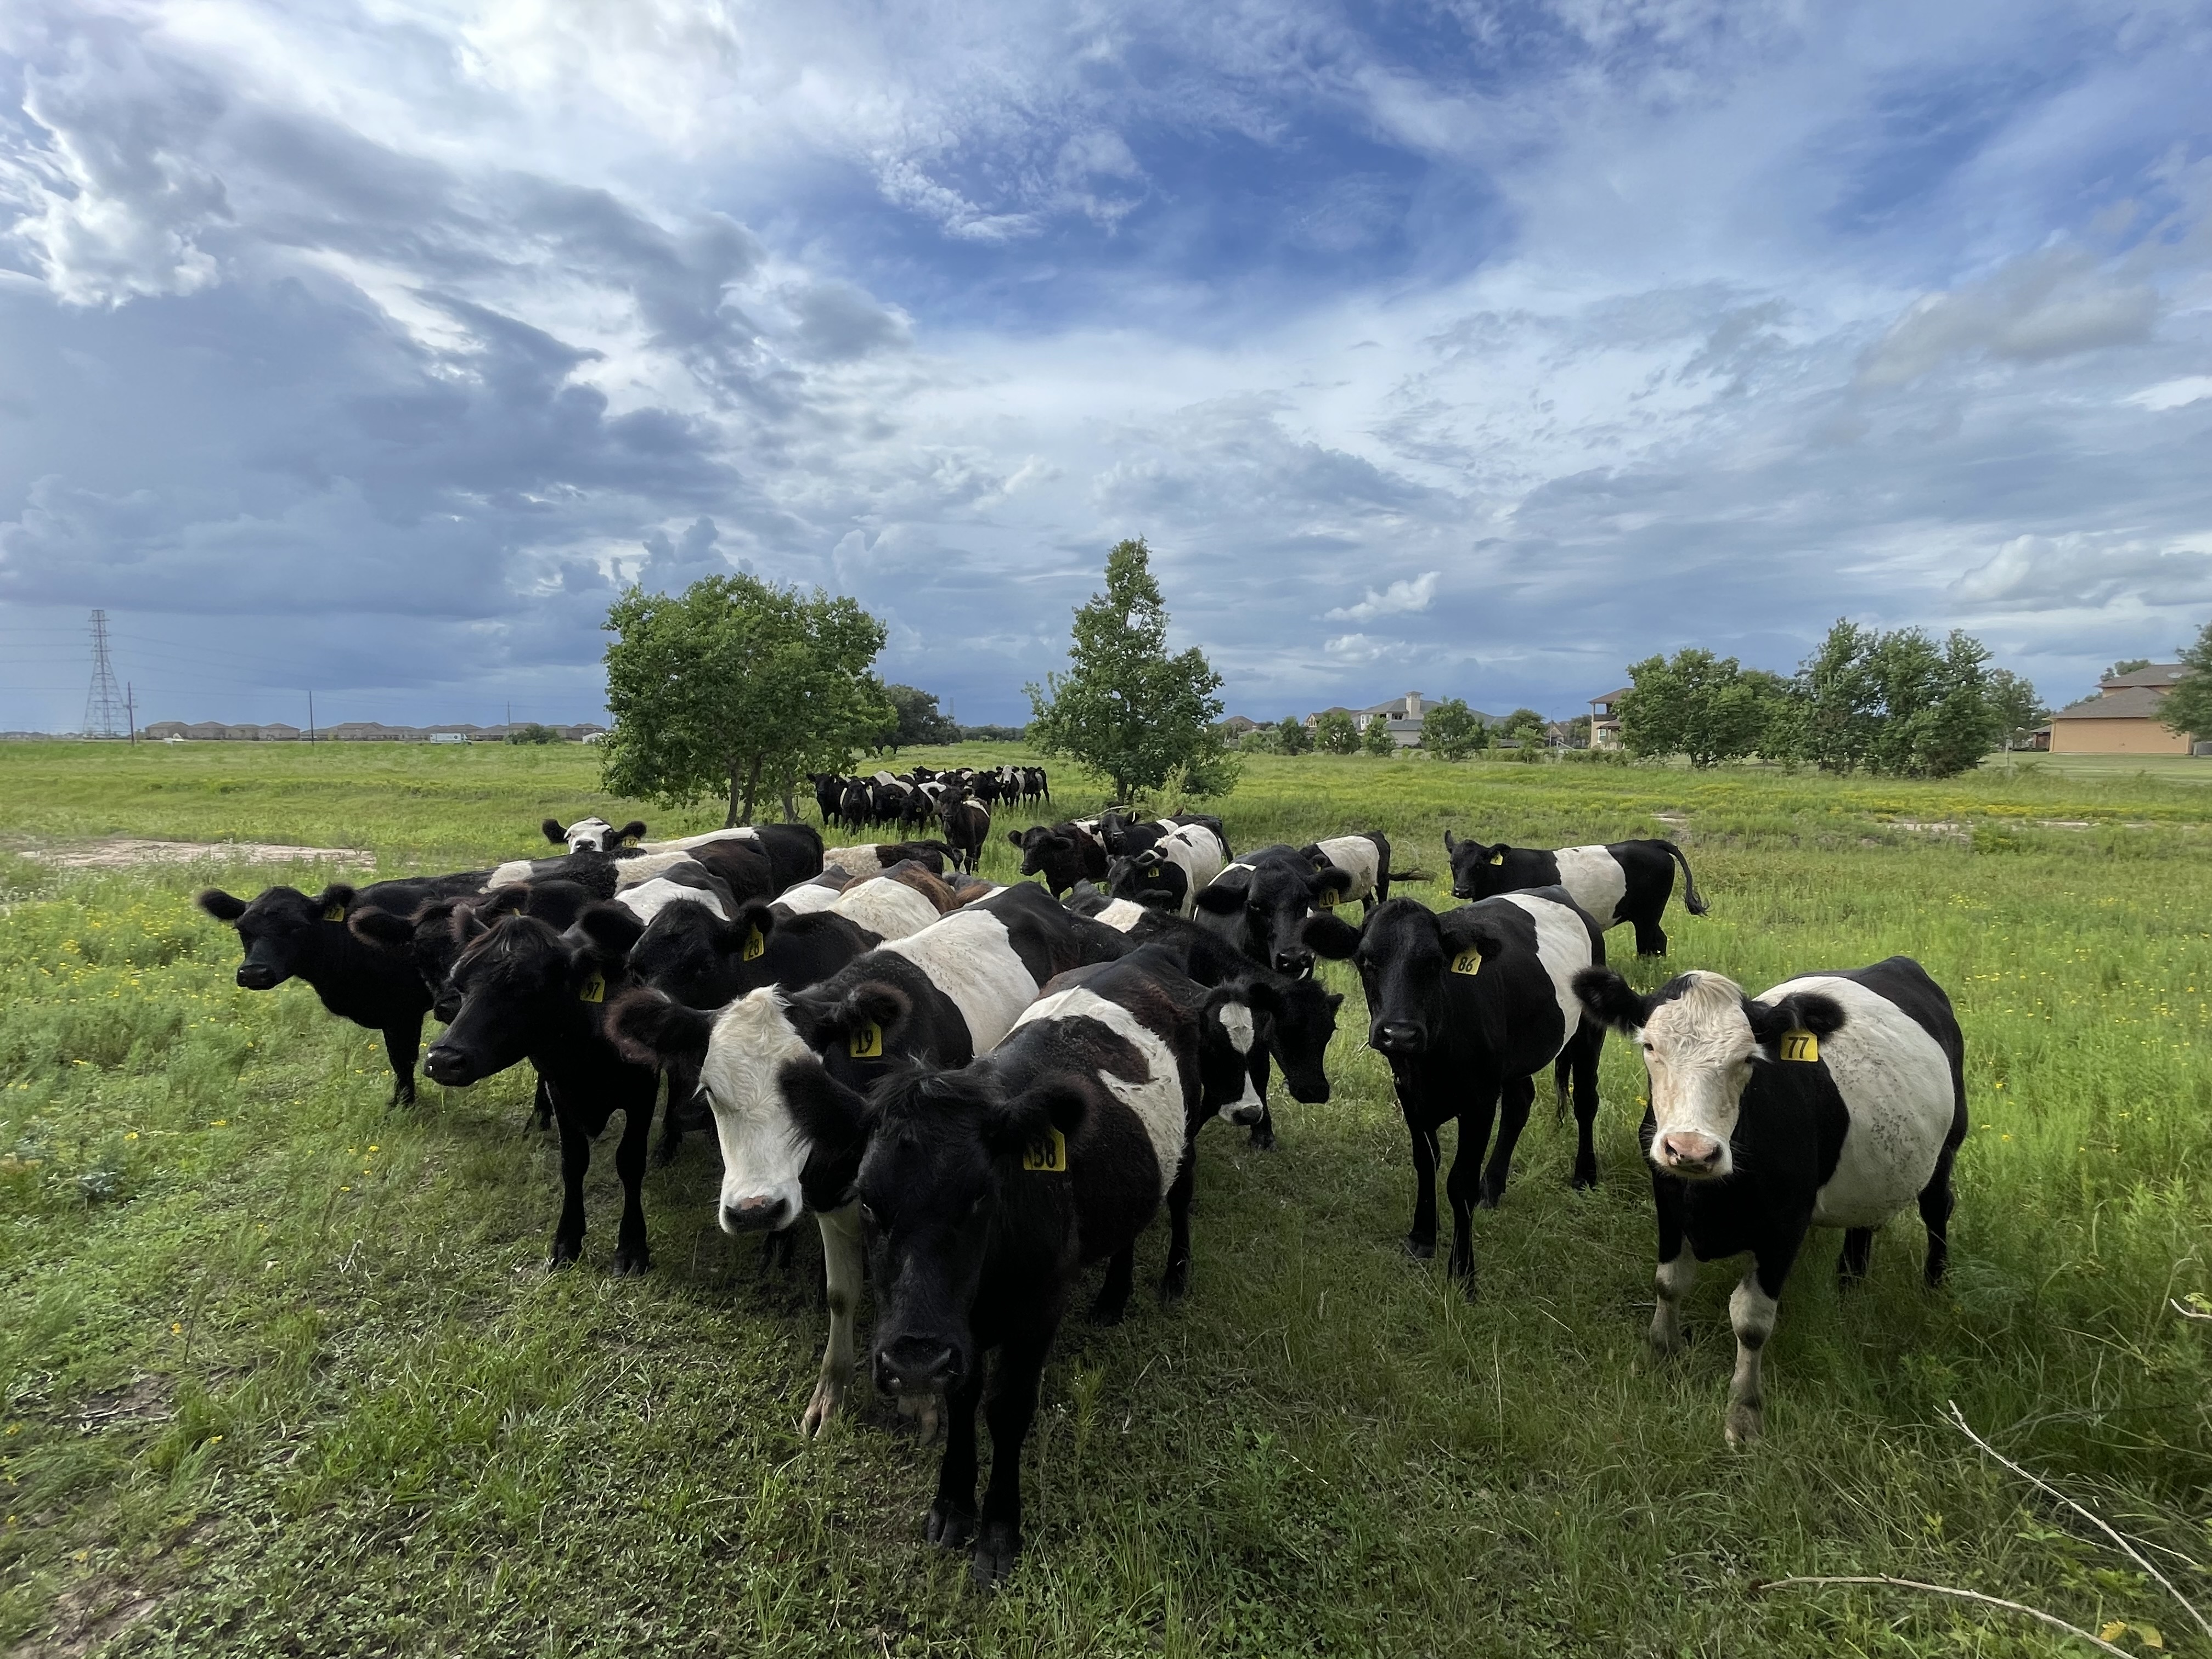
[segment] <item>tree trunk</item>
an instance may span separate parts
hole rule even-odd
[[[796,807],[794,789],[787,784],[781,792],[781,799],[785,823],[795,823],[799,821],[799,814]]]
[[[739,765],[736,757],[731,759],[731,797],[725,828],[749,825],[752,821],[753,805],[762,765],[762,757],[756,751],[744,774],[744,782],[739,784]]]

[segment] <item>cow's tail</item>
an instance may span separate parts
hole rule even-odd
[[[1686,854],[1679,846],[1670,840],[1662,840],[1656,843],[1680,865],[1685,878],[1684,899],[1686,907],[1692,915],[1702,916],[1709,913],[1709,906],[1695,887],[1694,877]]]

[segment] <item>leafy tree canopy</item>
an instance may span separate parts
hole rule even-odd
[[[1348,755],[1356,752],[1359,746],[1359,734],[1356,723],[1349,714],[1340,709],[1332,709],[1319,715],[1316,721],[1314,735],[1317,746],[1326,752],[1340,755]]]
[[[1361,746],[1370,755],[1385,757],[1394,757],[1398,746],[1389,729],[1388,718],[1380,715],[1370,718],[1361,737]]]
[[[884,642],[884,628],[853,600],[734,575],[705,578],[675,597],[631,587],[611,606],[605,628],[617,636],[605,653],[613,728],[603,741],[603,786],[610,792],[678,805],[727,790],[729,825],[750,822],[757,799],[781,797],[787,817],[793,817],[796,782],[810,770],[848,770],[857,749],[876,740],[896,715],[868,669]]]
[[[2185,675],[2162,699],[2160,721],[2179,734],[2212,738],[2212,622],[2206,623],[2193,644],[2180,654]]]
[[[1630,667],[1632,688],[1618,706],[1623,746],[1630,755],[1647,758],[1686,755],[1694,768],[1705,768],[1747,757],[1762,749],[1784,686],[1776,675],[1744,670],[1736,658],[1717,658],[1710,651],[1692,647],[1680,650],[1671,659],[1654,656]]]
[[[1461,699],[1450,697],[1425,710],[1420,745],[1441,760],[1459,761],[1485,745],[1488,737],[1480,718]]]
[[[1286,715],[1274,729],[1276,750],[1285,755],[1297,755],[1308,752],[1313,747],[1313,736],[1296,715]]]
[[[895,723],[884,738],[885,745],[895,750],[908,746],[947,744],[958,741],[960,728],[940,711],[938,696],[907,684],[893,684],[883,687],[884,696],[895,714]]]

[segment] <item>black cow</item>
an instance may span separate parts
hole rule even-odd
[[[1455,1221],[1449,1267],[1473,1295],[1472,1217],[1474,1207],[1495,1207],[1505,1188],[1513,1150],[1533,1104],[1534,1073],[1555,1064],[1555,1085],[1563,1105],[1571,1075],[1578,1138],[1572,1184],[1593,1186],[1597,1174],[1593,1142],[1602,1024],[1585,1016],[1573,989],[1574,975],[1604,960],[1601,932],[1561,889],[1498,897],[1439,914],[1408,898],[1389,901],[1367,915],[1358,929],[1334,915],[1313,917],[1305,926],[1306,938],[1322,955],[1357,963],[1370,1012],[1370,1044],[1389,1061],[1412,1143],[1418,1193],[1407,1249],[1423,1260],[1434,1253],[1437,1213],[1434,1188],[1440,1126],[1458,1120],[1456,1155],[1445,1186]],[[1476,1175],[1495,1113],[1500,1118],[1498,1144],[1478,1187]]]
[[[1079,881],[1102,882],[1108,873],[1108,854],[1093,823],[1088,827],[1075,821],[1065,821],[1051,826],[1035,825],[1025,830],[1008,830],[1006,839],[1022,851],[1021,876],[1042,875],[1048,890],[1057,899],[1073,889]]]
[[[848,781],[840,775],[830,772],[816,772],[808,774],[820,817],[825,828],[837,823],[843,792]]]
[[[817,830],[804,823],[772,823],[726,828],[658,843],[626,844],[642,838],[647,826],[636,820],[618,830],[602,818],[592,816],[563,828],[553,817],[545,819],[542,827],[549,840],[568,846],[574,854],[603,853],[617,860],[620,885],[645,878],[636,872],[655,858],[692,854],[747,896],[760,882],[748,873],[749,861],[740,855],[750,851],[765,860],[765,890],[771,894],[820,873],[823,843]]]
[[[1330,908],[1352,884],[1351,874],[1333,866],[1322,866],[1299,848],[1279,843],[1261,848],[1227,866],[1195,898],[1194,919],[1219,933],[1257,963],[1295,977],[1311,971],[1315,953],[1303,935],[1304,922],[1317,908]]]
[[[1633,924],[1638,956],[1665,955],[1668,940],[1661,923],[1672,890],[1675,864],[1680,863],[1685,880],[1685,904],[1693,917],[1706,915],[1709,908],[1696,889],[1686,857],[1672,841],[1652,839],[1546,850],[1456,840],[1449,830],[1443,837],[1451,867],[1455,896],[1478,900],[1512,891],[1559,884],[1607,930],[1624,921]]]
[[[1099,831],[1109,856],[1129,856],[1144,851],[1164,836],[1179,828],[1194,823],[1211,830],[1220,843],[1224,858],[1230,856],[1229,845],[1222,819],[1211,814],[1183,813],[1145,823],[1133,822],[1111,808],[1098,819]]]
[[[289,886],[270,887],[248,902],[216,888],[202,891],[196,902],[207,915],[237,929],[246,953],[234,977],[241,988],[265,992],[295,976],[311,985],[328,1012],[381,1033],[395,1081],[391,1104],[411,1103],[416,1100],[415,1065],[430,994],[413,963],[356,938],[346,926],[348,914],[357,903],[410,910],[447,894],[479,891],[489,872],[477,871],[443,877],[386,881],[360,890],[335,882],[313,897]]]
[[[848,831],[875,822],[874,787],[869,780],[852,777],[845,781],[837,812],[841,823]]]
[[[741,905],[728,921],[698,905],[672,904],[643,926],[616,907],[601,907],[590,913],[583,923],[605,949],[623,954],[629,977],[693,1009],[714,1010],[764,985],[794,989],[819,982],[881,942],[878,935],[828,909],[792,915],[775,902],[756,899]]]
[[[586,906],[605,896],[574,881],[547,880],[503,886],[483,896],[449,896],[433,899],[404,914],[362,898],[349,912],[347,924],[358,939],[412,963],[429,994],[433,1016],[447,1021],[457,1005],[448,1001],[447,978],[465,942],[455,923],[456,911],[470,908],[487,922],[507,914],[526,914],[541,919],[560,931],[573,924]]]
[[[982,848],[989,837],[991,814],[988,806],[960,793],[948,790],[938,806],[938,816],[957,868],[972,872]]]
[[[1915,960],[1898,956],[1869,967],[1796,976],[1751,1000],[1735,982],[1710,971],[1684,974],[1650,996],[1640,996],[1617,974],[1594,969],[1577,975],[1574,986],[1589,1012],[1641,1043],[1651,1100],[1638,1134],[1651,1166],[1659,1233],[1656,1309],[1650,1343],[1662,1356],[1680,1347],[1680,1306],[1700,1262],[1748,1251],[1754,1260],[1729,1301],[1737,1352],[1724,1427],[1730,1444],[1753,1440],[1762,1430],[1761,1362],[1784,1284],[1810,1225],[1845,1230],[1836,1270],[1847,1286],[1865,1273],[1875,1231],[1916,1199],[1928,1237],[1923,1279],[1933,1289],[1946,1273],[1954,1159],[1969,1127],[1963,1081],[1963,1038],[1946,994]]]
[[[1134,1240],[1165,1200],[1180,1224],[1162,1294],[1179,1297],[1188,1281],[1189,1139],[1196,1127],[1246,1085],[1233,1046],[1220,1042],[1214,1099],[1209,1100],[1201,1050],[1209,1026],[1250,1031],[1249,1017],[1225,990],[1208,993],[1142,953],[1048,991],[997,1051],[956,1073],[902,1073],[876,1089],[858,1122],[847,1103],[821,1091],[801,1097],[813,1134],[824,1140],[866,1138],[856,1184],[880,1304],[871,1364],[879,1389],[897,1398],[947,1396],[947,1437],[926,1535],[946,1549],[973,1545],[972,1577],[987,1588],[1010,1572],[1022,1546],[1019,1462],[1045,1360],[1078,1278],[1093,1262],[1110,1264],[1092,1316],[1106,1323],[1119,1318],[1128,1293]],[[983,1394],[985,1356],[1000,1352],[989,1411],[994,1464],[980,1511],[975,1504],[975,1413]]]
[[[424,1058],[425,1073],[444,1086],[467,1087],[526,1058],[536,1069],[560,1131],[564,1198],[547,1263],[549,1270],[569,1264],[580,1256],[586,1224],[583,1189],[592,1146],[618,1109],[626,1119],[615,1163],[625,1192],[613,1267],[617,1274],[641,1273],[651,1266],[641,1190],[658,1080],[656,1068],[626,1059],[607,1038],[608,997],[622,989],[622,962],[580,928],[564,934],[534,916],[508,915],[489,924],[464,910],[457,924],[470,936],[449,976],[460,1003],[451,1023]]]

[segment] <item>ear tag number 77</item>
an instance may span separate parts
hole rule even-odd
[[[871,1021],[863,1024],[848,1036],[848,1056],[854,1058],[880,1058],[884,1054],[882,1030],[877,1023]]]
[[[1784,1033],[1781,1045],[1781,1057],[1784,1060],[1810,1063],[1818,1061],[1820,1057],[1817,1036],[1808,1030],[1795,1030]]]
[[[346,914],[343,905],[333,903],[325,910],[322,919],[325,922],[334,923],[343,922],[346,919]]]

